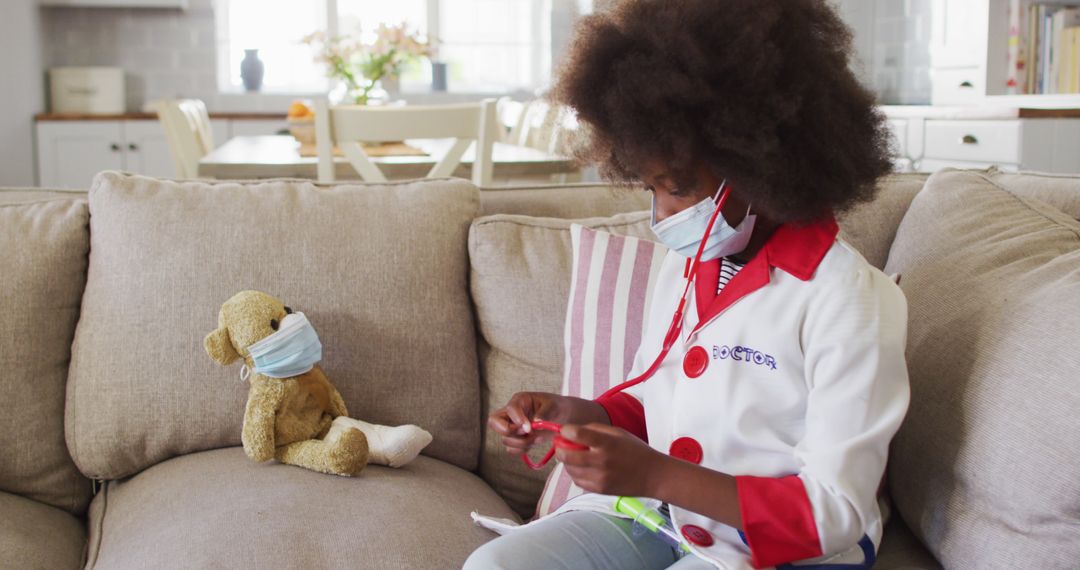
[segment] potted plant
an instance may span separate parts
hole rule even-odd
[[[316,49],[315,62],[326,66],[328,77],[339,80],[344,87],[344,94],[338,102],[364,105],[384,102],[387,96],[381,82],[388,80],[396,80],[408,63],[431,56],[431,46],[429,42],[421,38],[418,32],[409,30],[405,22],[398,25],[379,24],[372,40],[364,41],[361,36],[329,36],[321,30],[308,35],[302,41]]]

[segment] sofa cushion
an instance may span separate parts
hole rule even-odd
[[[0,400],[3,406],[0,423],[0,490],[20,494],[78,515],[83,512],[91,494],[90,482],[78,472],[68,452],[64,437],[64,407],[70,349],[79,314],[80,302],[85,284],[89,243],[87,203],[84,199],[61,197],[37,202],[0,205],[0,312]]]
[[[66,511],[26,498],[0,491],[0,563],[4,568],[19,569],[80,569],[84,560],[87,533],[83,522]]]
[[[1001,186],[987,173],[943,170],[930,178],[902,221],[890,254],[887,271],[903,273],[901,284],[909,303],[908,359],[912,394],[910,411],[893,444],[889,473],[892,495],[904,520],[945,567],[1072,567],[1080,557],[1076,521],[1080,506],[1078,487],[1080,426],[1075,410],[1080,409],[1080,351],[1076,350],[1080,329],[1080,223],[1060,211],[1035,200],[1021,198]]]
[[[943,567],[918,540],[899,517],[894,516],[885,527],[874,566],[874,570],[935,570]]]
[[[477,188],[461,179],[323,186],[301,181],[210,182],[162,180],[107,171],[97,176],[90,192],[91,246],[89,277],[73,351],[67,413],[67,436],[72,455],[84,473],[105,479],[127,476],[170,456],[239,444],[247,387],[239,380],[240,364],[220,367],[203,352],[203,337],[216,327],[220,305],[238,291],[255,288],[276,295],[310,318],[323,343],[323,369],[342,394],[352,417],[382,424],[416,423],[435,436],[425,453],[467,469],[475,469],[480,443],[480,401],[474,329],[467,288],[467,232],[478,210]]]
[[[513,519],[513,513],[493,491],[476,476],[447,463],[422,456],[400,469],[369,465],[358,478],[335,477],[281,464],[252,464],[239,447],[185,455],[156,465],[128,480],[108,482],[90,508],[90,548],[88,568],[201,568],[224,567],[271,568],[460,568],[470,553],[495,535],[473,524],[470,510]]]
[[[910,203],[923,186],[928,175],[916,173],[906,173],[887,176],[880,181],[878,194],[872,202],[861,204],[839,216],[838,221],[844,239],[859,251],[870,264],[880,269],[885,266],[889,250],[898,227]]]
[[[650,196],[647,192],[616,188],[602,184],[571,184],[565,185],[527,186],[484,188],[480,191],[482,215],[507,214],[573,219],[607,216],[650,209]]]
[[[7,204],[15,204],[37,202],[61,198],[86,200],[87,194],[87,190],[67,189],[55,189],[31,187],[5,187],[0,189],[0,205]]]
[[[992,168],[987,174],[994,183],[1020,196],[1039,200],[1061,210],[1075,219],[1080,219],[1080,176],[1074,175],[1035,173],[1016,173],[1000,171]]]
[[[661,244],[631,237],[614,235],[575,224],[571,226],[573,271],[567,305],[563,343],[565,360],[561,394],[578,398],[595,399],[612,387],[627,380],[642,338],[655,281],[668,249]],[[550,473],[536,507],[536,516],[541,517],[555,511],[568,500],[584,493],[574,482],[562,463],[557,463]]]
[[[604,218],[565,220],[506,215],[484,217],[474,221],[469,238],[472,294],[477,316],[480,339],[481,376],[484,382],[483,416],[504,405],[514,393],[521,391],[558,392],[561,387],[564,361],[563,338],[568,295],[571,283],[572,259],[570,225],[575,223],[617,234],[652,239],[647,213],[639,212]],[[526,517],[533,514],[546,477],[554,463],[542,470],[530,470],[519,458],[507,455],[498,438],[485,431],[485,440],[480,462],[480,473],[519,514]]]

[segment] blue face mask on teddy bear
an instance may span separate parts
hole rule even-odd
[[[248,350],[253,362],[252,372],[274,378],[287,378],[303,374],[311,370],[315,364],[321,360],[322,346],[316,332],[304,314],[298,311],[285,316],[281,323],[278,331],[250,346]]]

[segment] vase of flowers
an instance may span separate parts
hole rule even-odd
[[[397,80],[406,64],[431,56],[431,44],[420,37],[418,33],[409,31],[406,23],[390,26],[381,23],[374,33],[374,38],[366,41],[361,35],[329,37],[325,32],[319,31],[306,36],[302,41],[316,49],[315,61],[326,66],[328,77],[339,80],[339,88],[330,96],[337,101],[363,105],[383,102],[389,97],[382,85],[385,80]]]

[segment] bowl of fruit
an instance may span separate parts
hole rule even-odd
[[[287,113],[287,121],[290,133],[295,138],[303,145],[315,146],[315,133],[314,112],[310,105],[303,101],[298,100],[291,103]]]

